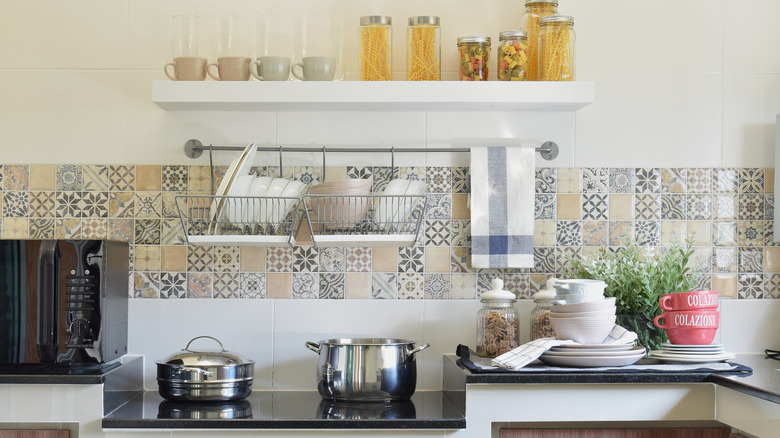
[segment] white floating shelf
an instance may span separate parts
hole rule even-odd
[[[329,110],[362,111],[368,110],[391,111],[397,110],[414,111],[438,110],[457,111],[491,110],[496,111],[576,111],[594,101],[594,82],[462,82],[458,81],[424,82],[391,81],[385,82],[336,81],[332,82],[307,82],[295,81],[263,82],[257,81],[235,82],[204,81],[198,82],[154,81],[152,89],[152,101],[165,110],[174,111],[312,111]]]

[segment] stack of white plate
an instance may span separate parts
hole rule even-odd
[[[668,363],[701,363],[720,362],[736,358],[735,353],[725,352],[722,344],[696,345],[686,345],[672,344],[667,342],[662,344],[662,350],[654,350],[649,353],[649,356]]]
[[[644,357],[646,352],[645,347],[622,344],[596,344],[586,345],[570,344],[553,347],[541,355],[539,359],[548,365],[568,367],[614,367],[631,365]]]

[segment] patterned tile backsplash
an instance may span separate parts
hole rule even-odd
[[[208,166],[164,165],[0,165],[1,238],[108,238],[131,242],[131,297],[140,298],[418,299],[475,299],[496,278],[503,278],[507,288],[521,298],[529,299],[550,276],[559,275],[569,258],[620,245],[628,232],[642,245],[655,247],[667,245],[676,237],[695,233],[695,259],[703,268],[696,273],[701,289],[719,289],[721,296],[745,299],[780,299],[780,245],[773,243],[774,169],[748,168],[537,168],[535,183],[535,266],[531,269],[503,270],[474,270],[469,266],[470,216],[467,204],[470,183],[468,167],[363,167],[325,168],[328,179],[372,178],[374,191],[381,191],[392,177],[427,181],[428,205],[415,247],[315,248],[303,236],[295,247],[204,247],[187,245],[175,204],[176,195],[211,193],[226,170],[218,167],[214,183]],[[323,172],[319,167],[294,167],[293,176],[304,183],[319,183]],[[260,175],[278,176],[278,169],[261,167],[254,169]]]

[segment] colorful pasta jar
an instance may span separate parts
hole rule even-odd
[[[441,57],[440,40],[440,18],[435,16],[418,16],[409,18],[407,32],[407,81],[440,81],[441,73],[440,61]]]
[[[558,14],[557,8],[558,4],[558,0],[525,0],[526,11],[521,18],[520,29],[526,31],[527,35],[529,61],[526,71],[527,80],[532,81],[539,80],[538,69],[538,38],[540,25],[539,20],[543,17]]]
[[[568,16],[557,15],[540,18],[539,53],[539,79],[543,81],[575,81],[575,35],[573,27],[574,23],[573,17]]]
[[[364,16],[360,18],[360,45],[359,49],[360,55],[360,81],[388,81],[392,80],[392,18],[388,16]]]
[[[528,60],[528,46],[525,31],[505,31],[500,33],[499,38],[500,43],[497,50],[497,77],[499,81],[522,81],[526,80],[526,68]]]
[[[466,37],[459,37],[457,42],[459,53],[459,79],[462,81],[488,81],[489,68],[488,65],[489,61],[491,44],[491,38],[486,36],[470,36]]]

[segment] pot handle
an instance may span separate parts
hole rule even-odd
[[[425,343],[411,350],[407,353],[410,356],[412,356],[417,353],[421,351],[430,347],[430,345],[429,343]]]
[[[195,350],[190,350],[189,348],[192,342],[198,339],[202,338],[206,338],[211,339],[218,343],[220,347],[222,352],[226,352],[226,351],[223,345],[217,338],[210,336],[202,335],[191,339],[183,350],[185,351],[198,352],[200,351]]]
[[[311,350],[318,354],[319,354],[321,349],[321,345],[318,343],[313,342],[309,341],[306,341],[305,344],[306,347]]]

